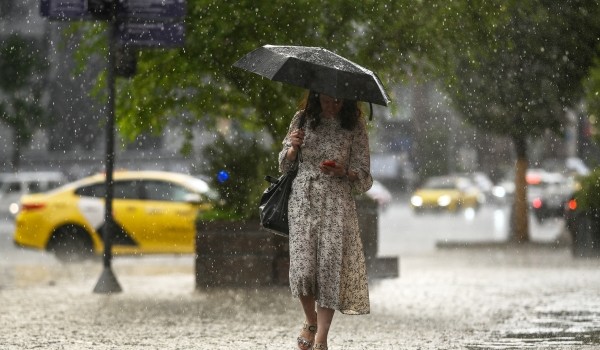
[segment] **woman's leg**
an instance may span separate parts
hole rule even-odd
[[[317,305],[317,332],[315,340],[315,344],[321,344],[327,346],[327,339],[329,330],[331,325],[335,310],[334,309],[324,308]]]
[[[314,344],[315,335],[318,327],[317,326],[318,319],[317,318],[317,313],[315,308],[316,304],[314,297],[310,296],[301,296],[299,297],[305,316],[305,324],[298,339],[298,347],[303,350],[307,350],[312,349],[312,345]]]
[[[306,321],[307,324],[312,325],[316,325],[318,320],[317,319],[317,313],[315,308],[316,304],[314,297],[310,296],[300,296],[299,298],[305,315]]]

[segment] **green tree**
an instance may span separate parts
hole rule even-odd
[[[586,75],[593,59],[600,27],[598,20],[598,6],[595,2],[579,1],[568,1],[558,6],[552,1],[522,1],[497,8],[505,14],[505,21],[490,28],[481,46],[453,61],[453,77],[448,80],[448,89],[467,120],[480,129],[508,136],[512,139],[517,160],[515,174],[515,200],[513,208],[512,238],[519,242],[529,241],[526,171],[528,166],[528,153],[527,142],[529,138],[539,136],[548,130],[560,135],[565,124],[565,109],[574,106],[582,97],[582,80]],[[468,13],[475,19],[477,9],[470,7]]]
[[[214,127],[219,118],[235,119],[244,130],[265,131],[271,136],[278,148],[303,92],[301,89],[270,81],[231,66],[234,62],[248,52],[265,44],[323,46],[347,57],[358,55],[357,42],[363,43],[366,39],[357,34],[363,22],[371,13],[366,3],[349,4],[345,1],[331,1],[324,5],[322,1],[311,0],[287,1],[280,0],[264,2],[248,1],[188,0],[187,4],[185,48],[177,49],[144,49],[137,53],[137,74],[130,79],[119,79],[117,86],[117,122],[120,133],[133,140],[141,132],[161,133],[168,121],[174,120],[184,125],[191,126],[201,120],[208,127]],[[87,28],[87,39],[79,53],[82,62],[93,52],[105,52],[106,45],[103,25],[96,23],[79,25]],[[254,176],[275,171],[276,155],[274,148],[268,161],[259,160]],[[258,196],[246,197],[247,204],[258,200]],[[228,158],[232,168],[237,160]],[[368,66],[372,61],[359,62]],[[238,198],[231,193],[227,198]],[[100,85],[98,91],[104,91]]]
[[[347,43],[352,40],[360,11],[353,5],[346,5],[341,1],[331,2],[328,7],[315,0],[262,2],[248,1],[227,2],[212,0],[189,0],[187,6],[185,47],[177,50],[145,49],[138,53],[138,72],[132,79],[119,81],[118,121],[121,132],[131,137],[149,129],[160,134],[168,118],[190,123],[189,115],[208,123],[214,122],[218,118],[229,118],[239,120],[248,129],[262,129],[278,139],[285,131],[302,93],[301,89],[270,81],[233,67],[234,62],[248,52],[265,44],[325,46],[343,55],[351,53],[351,46]]]
[[[11,159],[11,166],[13,170],[19,170],[21,149],[29,144],[35,130],[42,126],[45,114],[40,101],[43,89],[44,75],[47,67],[40,44],[35,40],[26,38],[19,34],[12,34],[0,42],[0,120],[13,131],[13,145]]]
[[[232,3],[213,0],[189,0],[186,21],[186,46],[179,50],[143,50],[138,53],[138,74],[130,80],[120,79],[117,115],[121,133],[133,138],[142,131],[161,132],[169,119],[177,119],[186,125],[202,120],[209,125],[219,118],[238,119],[247,130],[267,130],[276,141],[283,136],[299,93],[299,89],[272,82],[231,67],[232,63],[250,50],[267,43],[324,46],[350,57],[378,72],[386,85],[401,82],[404,71],[423,72],[422,77],[439,79],[461,115],[480,130],[510,137],[513,141],[517,158],[514,238],[520,242],[528,239],[525,173],[527,166],[527,140],[549,130],[561,133],[563,108],[571,106],[581,97],[581,83],[596,53],[598,30],[598,6],[595,1],[571,0],[559,4],[549,0],[517,0],[406,1],[382,2],[371,0],[349,4],[344,1],[331,1],[326,4],[314,0],[261,2],[241,1]],[[98,27],[94,25],[90,32],[98,34]],[[93,45],[102,41],[90,40]]]
[[[513,207],[514,219],[512,227],[512,238],[519,242],[527,241],[529,237],[525,176],[528,164],[527,140],[542,135],[547,129],[560,134],[563,126],[564,109],[575,104],[582,96],[582,80],[586,75],[596,53],[597,38],[599,33],[598,6],[595,2],[573,0],[557,4],[550,0],[512,1],[462,0],[428,5],[418,2],[420,17],[426,16],[428,20],[423,22],[424,28],[418,31],[416,56],[425,59],[428,72],[440,78],[447,93],[463,118],[480,130],[510,137],[513,141],[514,148],[517,159],[515,173],[516,193]]]

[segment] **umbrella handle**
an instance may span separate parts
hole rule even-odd
[[[370,110],[369,121],[372,121],[373,119],[373,109],[372,104],[373,103],[369,102]]]

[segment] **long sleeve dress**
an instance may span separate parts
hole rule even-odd
[[[306,125],[304,142],[301,148],[303,161],[299,163],[298,174],[293,183],[288,212],[290,231],[289,239],[290,257],[290,267],[289,276],[291,292],[294,297],[302,295],[313,295],[321,307],[334,309],[346,314],[366,314],[370,313],[367,277],[359,226],[353,192],[366,192],[371,186],[373,181],[370,172],[370,158],[368,137],[364,120],[362,117],[353,130],[342,129],[338,118],[321,118],[321,122],[314,130]],[[319,166],[323,160],[334,160],[358,175],[358,179],[352,183],[346,178],[334,177],[321,173]],[[292,121],[279,156],[280,171],[287,171],[292,163],[285,157],[287,150],[291,146],[290,133],[299,127],[300,113],[296,113]]]

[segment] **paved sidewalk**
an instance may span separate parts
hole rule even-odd
[[[366,316],[348,316],[336,314],[330,336],[330,349],[589,349],[600,349],[600,260],[574,260],[566,248],[547,248],[531,245],[518,249],[488,248],[442,249],[432,254],[400,257],[400,278],[372,282],[370,288],[372,313]],[[92,290],[101,273],[101,263],[97,261],[65,266],[58,263],[20,263],[0,265],[0,349],[295,349],[294,340],[302,322],[299,304],[290,297],[287,288],[223,289],[200,292],[194,291],[193,256],[161,257],[115,258],[114,271],[124,291],[110,296],[93,294]]]

